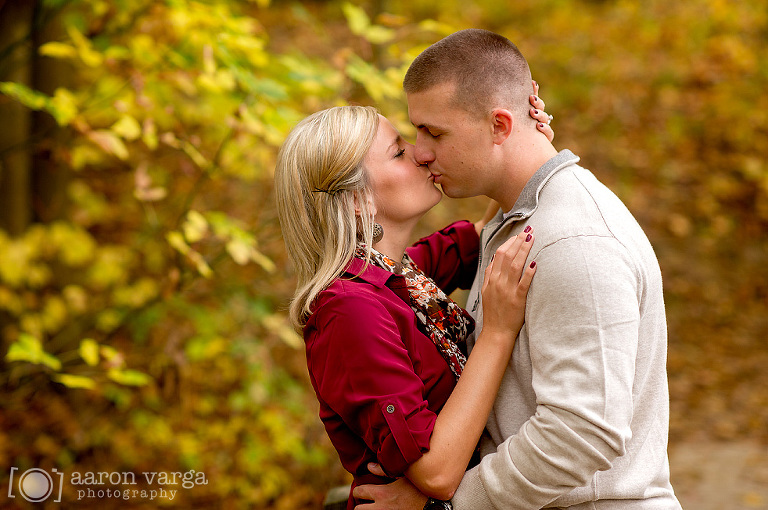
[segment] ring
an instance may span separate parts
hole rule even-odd
[[[553,119],[553,115],[549,114],[548,116],[548,120],[547,124],[550,125]]]

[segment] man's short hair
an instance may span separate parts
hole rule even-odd
[[[422,92],[445,83],[456,83],[454,102],[456,106],[481,117],[498,107],[506,108],[520,117],[528,117],[528,96],[532,94],[531,75],[527,62],[515,44],[505,37],[490,31],[479,29],[465,29],[452,34],[431,45],[412,62],[404,78],[403,86],[406,93]]]

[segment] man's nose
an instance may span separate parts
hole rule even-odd
[[[434,152],[428,145],[425,139],[425,136],[420,133],[417,133],[416,142],[414,149],[414,157],[417,163],[423,165],[428,164],[434,161],[435,157]]]

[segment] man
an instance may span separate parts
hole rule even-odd
[[[666,370],[666,324],[660,269],[652,248],[639,225],[618,198],[577,163],[580,159],[568,150],[558,152],[536,129],[536,122],[528,118],[531,75],[525,59],[509,40],[491,32],[473,29],[457,32],[431,46],[414,60],[404,80],[411,122],[417,127],[416,158],[428,167],[449,197],[485,195],[499,202],[502,208],[481,234],[480,266],[467,303],[480,331],[483,323],[481,296],[482,275],[497,247],[530,225],[538,232],[531,255],[540,268],[529,292],[525,325],[519,336],[481,443],[482,461],[467,472],[450,503],[429,501],[404,479],[386,486],[362,486],[355,489],[355,497],[376,501],[357,508],[438,508],[473,509],[532,509],[548,507],[579,509],[680,509],[669,480],[667,452],[669,404]]]

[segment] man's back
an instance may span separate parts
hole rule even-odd
[[[666,451],[668,431],[668,398],[666,372],[666,327],[660,271],[650,243],[626,207],[588,171],[574,164],[579,159],[565,150],[537,171],[502,225],[500,215],[483,232],[480,276],[496,247],[529,224],[535,228],[536,238],[532,256],[540,267],[529,294],[525,325],[519,336],[511,362],[489,420],[482,454],[500,453],[485,457],[481,465],[468,473],[454,499],[457,508],[511,508],[566,507],[599,500],[598,508],[680,508],[671,489]],[[469,307],[482,327],[482,305],[479,301],[479,279],[469,295]]]

